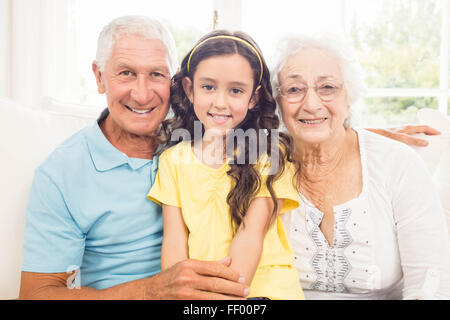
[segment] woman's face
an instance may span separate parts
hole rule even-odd
[[[278,102],[281,108],[284,123],[296,142],[315,145],[329,141],[344,129],[344,121],[349,117],[349,106],[347,102],[347,94],[345,89],[341,72],[337,58],[319,49],[309,48],[289,57],[284,67],[278,75],[280,86],[278,98]]]

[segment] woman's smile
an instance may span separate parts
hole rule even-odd
[[[314,119],[299,119],[299,122],[303,125],[310,127],[317,127],[325,123],[328,119],[329,118],[316,118]]]

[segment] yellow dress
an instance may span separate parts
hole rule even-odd
[[[148,195],[149,198],[159,204],[164,204],[181,208],[184,221],[189,231],[188,242],[189,258],[198,260],[217,261],[227,256],[233,237],[233,231],[231,221],[231,214],[226,199],[234,181],[226,174],[229,169],[228,163],[217,169],[209,167],[196,158],[189,142],[182,142],[164,152],[159,159],[159,167],[155,182]],[[299,281],[298,272],[293,266],[293,252],[289,244],[284,226],[278,216],[268,231],[265,238],[261,258],[250,287],[250,297],[266,297],[272,299],[305,299]],[[295,209],[299,204],[299,195],[292,183],[293,173],[293,168],[289,165],[282,176],[274,182],[273,187],[278,199],[285,199],[281,213]],[[271,197],[263,182],[261,188],[256,197]]]

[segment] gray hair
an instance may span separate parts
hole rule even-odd
[[[113,20],[107,25],[103,29],[99,36],[97,44],[96,62],[100,69],[100,71],[104,71],[106,63],[111,56],[116,41],[125,35],[139,35],[147,39],[154,39],[161,40],[168,50],[169,67],[169,71],[172,77],[178,69],[178,61],[176,47],[173,37],[167,28],[163,24],[156,20],[145,16],[123,16]]]
[[[329,35],[318,36],[314,38],[304,35],[290,35],[283,38],[278,42],[274,64],[272,70],[272,86],[275,97],[278,97],[279,80],[278,75],[284,67],[289,57],[293,56],[303,50],[315,48],[335,56],[338,60],[347,93],[347,101],[350,107],[365,95],[367,89],[364,82],[363,70],[357,58],[356,53],[349,40],[343,36],[337,35]],[[343,124],[347,128],[351,126],[352,109],[350,109],[350,118]]]

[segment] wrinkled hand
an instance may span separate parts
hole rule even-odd
[[[366,129],[374,133],[379,134],[388,138],[402,142],[406,144],[414,146],[423,147],[428,146],[428,141],[412,136],[412,135],[416,134],[437,135],[441,134],[439,131],[426,125],[408,125],[399,127],[387,129]]]
[[[197,300],[244,299],[249,293],[249,289],[244,280],[238,273],[229,268],[232,260],[228,257],[219,262],[213,262],[193,260],[186,260],[181,262],[153,277],[148,279],[145,290],[145,297],[148,299],[158,299]]]

